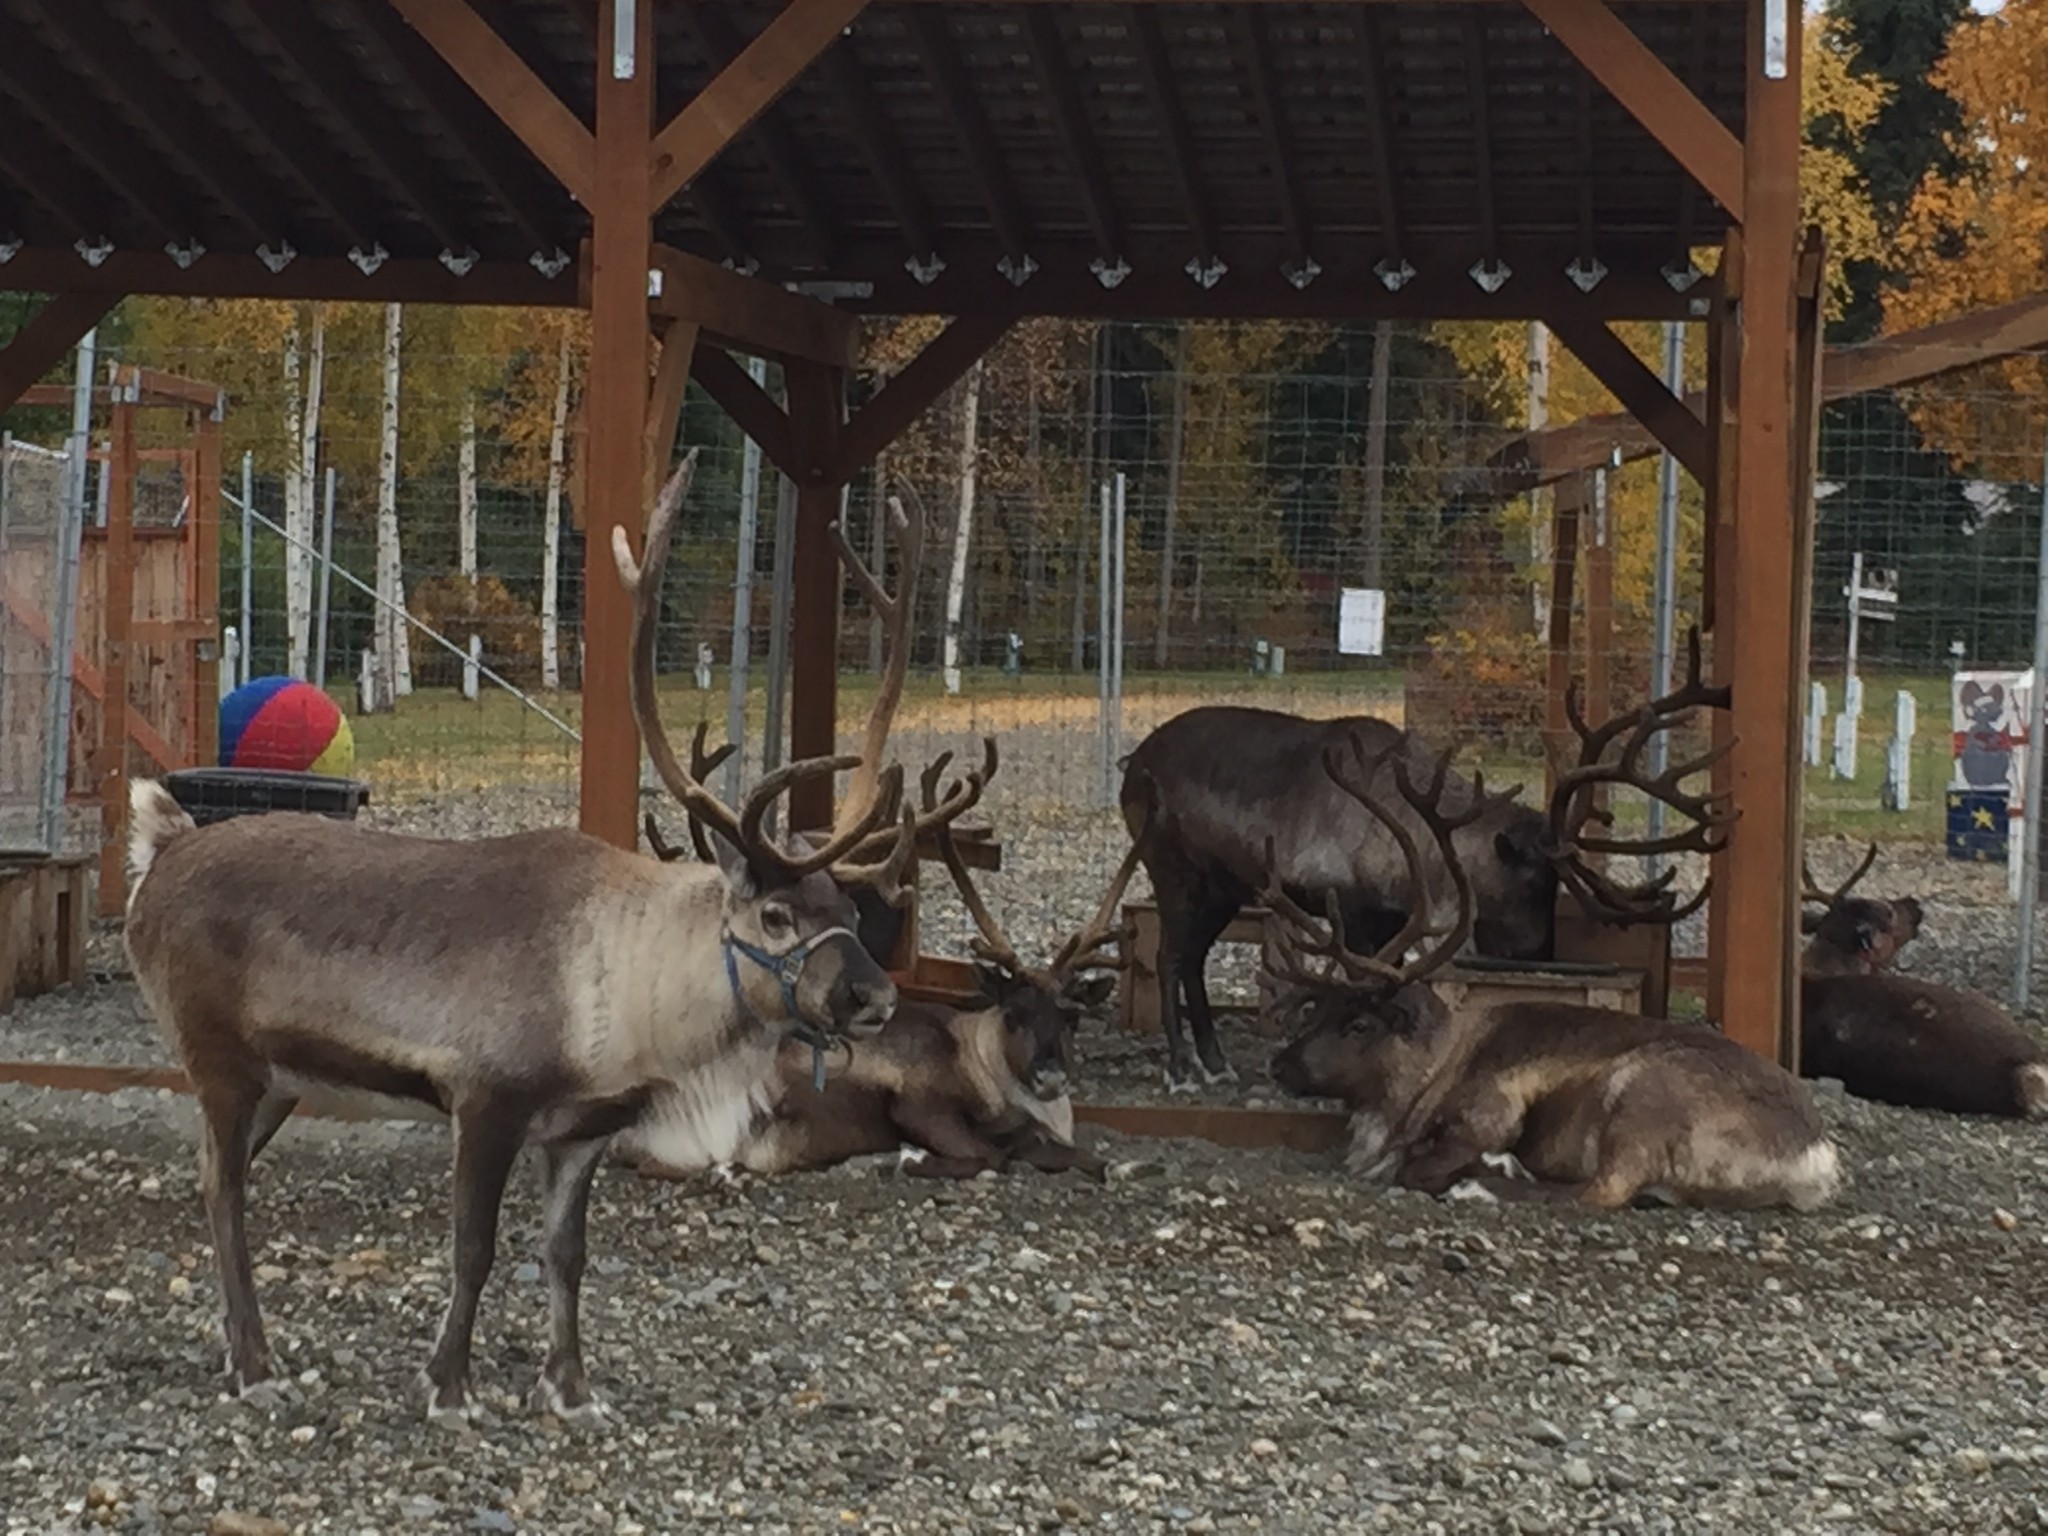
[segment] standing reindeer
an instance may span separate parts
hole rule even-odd
[[[855,766],[850,757],[797,762],[762,780],[735,813],[679,765],[661,726],[655,690],[655,619],[674,520],[695,464],[694,449],[654,502],[641,563],[615,529],[614,558],[633,603],[631,697],[643,740],[664,784],[716,838],[716,864],[663,864],[565,829],[458,842],[391,835],[315,816],[274,815],[197,827],[158,782],[134,785],[126,945],[144,998],[181,1057],[202,1111],[201,1187],[214,1236],[231,1382],[244,1396],[277,1396],[254,1287],[244,1215],[250,1163],[305,1093],[361,1092],[398,1098],[451,1118],[454,1130],[452,1299],[424,1375],[431,1421],[467,1418],[473,1319],[493,1259],[502,1193],[523,1144],[541,1148],[552,1341],[538,1383],[543,1406],[572,1421],[602,1416],[581,1357],[579,1303],[591,1179],[611,1138],[655,1112],[714,1120],[745,1114],[763,1096],[785,1034],[822,1045],[873,1036],[896,1008],[894,984],[856,941],[842,878],[894,879],[911,855],[908,818],[877,870],[842,862],[879,831],[901,786],[840,835],[797,854],[761,834],[769,804],[797,781]]]
[[[1156,895],[1161,931],[1158,972],[1168,1088],[1185,1092],[1195,1085],[1179,1005],[1184,994],[1201,1076],[1211,1082],[1236,1080],[1218,1042],[1204,975],[1208,953],[1226,926],[1276,871],[1287,894],[1310,907],[1336,900],[1349,932],[1375,946],[1402,928],[1419,899],[1441,907],[1449,897],[1449,873],[1434,863],[1413,891],[1404,885],[1399,844],[1319,769],[1326,754],[1357,739],[1374,758],[1374,793],[1389,800],[1391,763],[1424,773],[1436,753],[1413,734],[1370,716],[1312,720],[1265,709],[1212,705],[1187,711],[1162,724],[1127,757],[1121,798],[1126,821]],[[1680,784],[1709,763],[1712,754],[1630,782],[1691,818],[1684,831],[1654,843],[1621,844],[1579,834],[1596,810],[1587,772],[1626,730],[1637,731],[1625,749],[1634,763],[1651,733],[1700,705],[1727,707],[1727,690],[1702,684],[1698,630],[1690,635],[1688,681],[1642,716],[1628,714],[1592,729],[1580,714],[1575,691],[1567,695],[1568,715],[1583,747],[1578,765],[1561,777],[1550,816],[1504,798],[1457,824],[1456,850],[1475,886],[1474,946],[1480,955],[1523,960],[1550,958],[1558,885],[1572,889],[1595,916],[1616,923],[1674,922],[1687,914],[1663,883],[1617,887],[1587,855],[1715,850],[1718,824]],[[1455,772],[1446,779],[1453,812],[1472,790]],[[1397,818],[1418,831],[1412,816],[1395,801]],[[1158,807],[1149,831],[1140,827],[1155,799]]]
[[[1875,861],[1875,843],[1846,881],[1829,891],[1805,870],[1805,899],[1823,910],[1806,924],[1810,936],[1802,964],[1801,1075],[1839,1079],[1851,1095],[1898,1106],[2027,1118],[2048,1116],[2048,1052],[2000,1006],[1983,995],[1900,974],[1891,968],[1900,950],[1921,931],[1922,908],[1911,896],[1889,901],[1849,894]]]
[[[1355,737],[1348,753],[1331,747],[1322,763],[1328,778],[1384,826],[1401,850],[1414,892],[1407,926],[1372,954],[1352,951],[1336,899],[1318,919],[1292,900],[1276,878],[1265,894],[1280,920],[1280,975],[1308,1027],[1274,1059],[1274,1080],[1290,1094],[1342,1098],[1353,1112],[1349,1165],[1365,1177],[1437,1194],[1505,1155],[1539,1181],[1538,1193],[1570,1193],[1586,1205],[1613,1210],[1645,1197],[1683,1205],[1812,1209],[1832,1199],[1840,1180],[1838,1156],[1802,1084],[1780,1068],[1713,1031],[1579,1004],[1522,1001],[1454,1014],[1425,980],[1458,952],[1472,928],[1476,901],[1454,838],[1513,793],[1488,798],[1477,776],[1456,811],[1445,807],[1448,753],[1422,788],[1398,755],[1390,767],[1399,795],[1428,830],[1454,888],[1456,913],[1448,928],[1433,928],[1424,914],[1429,867],[1409,828],[1373,793],[1375,760]],[[1418,958],[1403,959],[1411,945],[1426,940]]]

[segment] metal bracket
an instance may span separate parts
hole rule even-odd
[[[1610,271],[1596,256],[1578,256],[1565,268],[1566,275],[1582,292],[1591,293]]]
[[[1198,285],[1205,289],[1212,288],[1229,269],[1220,257],[1212,256],[1205,257],[1197,256],[1190,259],[1185,269]]]
[[[348,254],[350,260],[366,277],[371,275],[383,265],[390,255],[380,241],[374,243],[369,251],[365,252],[360,246],[352,247]]]
[[[1660,270],[1667,283],[1675,292],[1683,293],[1695,285],[1706,275],[1687,256],[1682,264],[1676,257]]]
[[[1015,286],[1020,286],[1038,270],[1038,263],[1026,252],[1019,261],[1006,255],[997,262],[997,270]]]
[[[571,257],[558,246],[552,253],[534,252],[529,258],[530,263],[546,278],[553,279],[570,264]]]
[[[472,269],[479,257],[479,253],[472,247],[458,255],[450,249],[444,249],[439,254],[438,259],[452,274],[458,277],[464,276]]]
[[[930,285],[944,269],[947,264],[942,256],[935,250],[922,255],[910,257],[904,263],[906,271],[921,285]]]
[[[89,241],[82,237],[76,241],[74,247],[88,266],[96,268],[101,265],[114,248],[112,242],[102,235],[95,241]]]
[[[267,244],[258,247],[255,254],[272,274],[280,273],[298,254],[288,241],[281,240],[275,250]]]
[[[205,252],[206,247],[195,237],[182,244],[176,241],[168,242],[165,247],[166,252],[181,270],[189,269]]]
[[[1298,290],[1304,290],[1323,270],[1312,257],[1304,255],[1298,259],[1283,264],[1281,268],[1282,275]]]
[[[1496,256],[1490,259],[1484,258],[1477,261],[1468,269],[1468,273],[1477,286],[1489,294],[1497,293],[1511,277],[1513,271],[1505,261]]]
[[[10,262],[20,251],[23,247],[23,238],[15,234],[4,241],[0,241],[0,265]]]
[[[1113,290],[1130,275],[1131,267],[1125,258],[1119,255],[1113,264],[1099,256],[1090,263],[1090,271],[1105,290]]]
[[[1398,291],[1416,276],[1416,269],[1404,258],[1393,261],[1383,257],[1372,270],[1389,292]]]

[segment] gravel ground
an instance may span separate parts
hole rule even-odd
[[[1095,1138],[1118,1168],[1107,1187],[1028,1174],[943,1188],[863,1168],[715,1190],[606,1173],[598,1185],[585,1313],[592,1369],[619,1414],[613,1429],[574,1435],[523,1406],[545,1339],[533,1178],[517,1178],[478,1336],[478,1383],[493,1415],[460,1437],[425,1426],[412,1384],[445,1297],[446,1141],[435,1128],[297,1122],[258,1163],[253,1221],[262,1299],[296,1401],[275,1418],[221,1396],[212,1263],[196,1195],[189,1102],[144,1091],[101,1097],[0,1088],[0,1286],[11,1300],[0,1355],[0,1527],[10,1531],[482,1532],[1183,1530],[1987,1532],[2048,1530],[2048,1329],[2038,1299],[2048,1272],[2048,1144],[2035,1129],[1910,1115],[1824,1096],[1854,1173],[1842,1206],[1812,1217],[1640,1212],[1622,1217],[1366,1194],[1319,1157]]]

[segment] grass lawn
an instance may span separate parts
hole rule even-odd
[[[333,696],[349,715],[357,750],[357,771],[387,796],[506,785],[574,782],[578,750],[576,742],[502,690],[487,687],[474,703],[447,689],[418,691],[390,715],[354,716],[352,690],[336,688]],[[1837,781],[1826,766],[1804,770],[1807,830],[1817,836],[1840,834],[1862,839],[1940,841],[1944,828],[1942,791],[1950,776],[1949,682],[1938,677],[1873,674],[1865,678],[1865,706],[1855,779]],[[1127,739],[1198,703],[1257,702],[1312,715],[1357,712],[1401,718],[1402,677],[1391,670],[1299,672],[1274,681],[1243,672],[1127,674],[1124,685]],[[907,728],[963,733],[1036,727],[1073,729],[1076,753],[1092,754],[1096,697],[1093,677],[1041,671],[1012,678],[987,670],[967,674],[961,695],[948,697],[936,672],[911,676],[898,720]],[[1879,797],[1894,696],[1903,687],[1918,700],[1920,725],[1914,741],[1911,808],[1903,814],[1881,810]],[[672,675],[662,686],[664,717],[680,742],[701,718],[712,721],[711,741],[724,741],[726,675],[716,670],[711,690],[699,691],[687,674]],[[839,718],[842,731],[858,730],[873,700],[873,677],[849,670],[839,680]],[[1541,760],[1487,756],[1488,777],[1499,786],[1522,780],[1533,799],[1542,778]],[[548,710],[574,729],[580,724],[580,696],[566,692],[535,695]],[[756,730],[765,710],[765,690],[757,684],[750,692],[747,718]],[[1830,684],[1831,703],[1839,703],[1839,682]]]

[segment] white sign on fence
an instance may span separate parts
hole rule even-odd
[[[1339,654],[1377,656],[1384,654],[1386,597],[1383,589],[1345,589],[1341,590],[1338,632]]]

